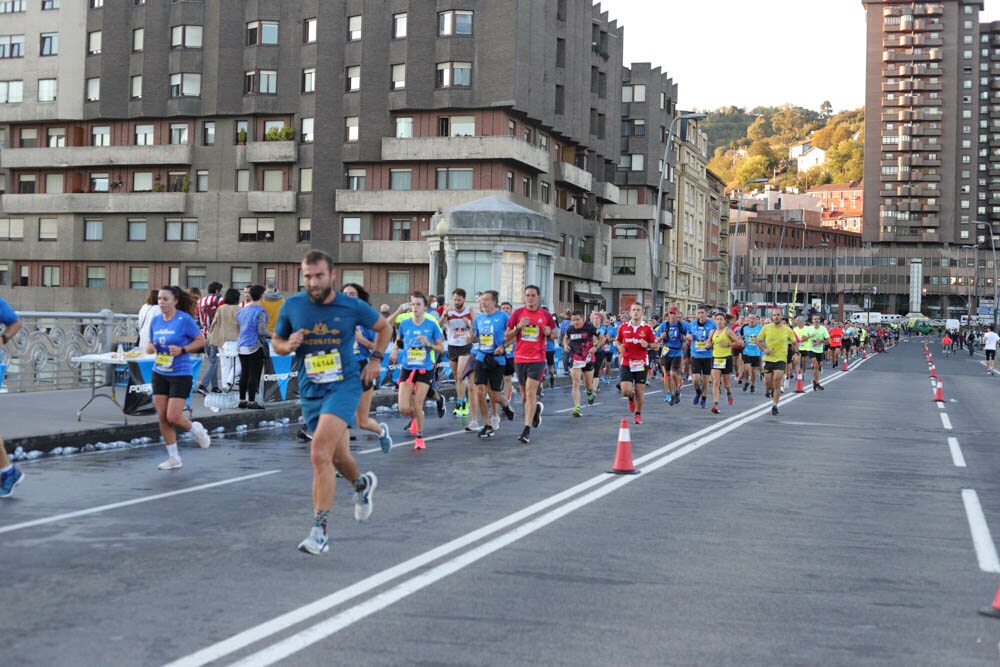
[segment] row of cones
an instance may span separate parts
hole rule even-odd
[[[933,398],[932,400],[936,402],[944,402],[943,387],[942,379],[936,374],[936,365],[934,364],[933,357],[926,342],[924,344],[924,351],[926,355],[929,366],[929,375],[931,379],[932,385],[935,389]]]

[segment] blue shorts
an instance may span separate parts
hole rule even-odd
[[[350,427],[355,426],[355,416],[361,397],[360,387],[356,382],[349,387],[338,388],[332,390],[323,397],[313,398],[301,397],[300,401],[308,432],[314,432],[318,426],[318,422],[321,414],[331,414],[340,418]]]

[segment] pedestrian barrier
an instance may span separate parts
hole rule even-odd
[[[801,371],[798,371],[796,378],[796,385],[793,393],[804,393],[803,375]]]
[[[936,402],[944,402],[943,388],[943,384],[940,376],[937,380],[936,389],[933,400]]]
[[[620,428],[615,459],[612,469],[607,472],[614,474],[637,474],[639,471],[634,468],[632,456],[630,432],[627,418],[622,418]]]

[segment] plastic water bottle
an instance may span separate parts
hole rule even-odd
[[[116,357],[119,359],[124,359],[124,353],[125,355],[123,344],[119,341],[117,348]]]

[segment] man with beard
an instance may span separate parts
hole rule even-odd
[[[281,308],[272,341],[275,351],[282,356],[295,353],[301,403],[307,430],[313,433],[311,452],[313,471],[312,497],[314,512],[313,526],[308,537],[299,544],[298,549],[316,556],[328,550],[327,518],[333,502],[335,486],[335,469],[354,485],[355,493],[355,518],[359,521],[368,520],[373,508],[372,496],[378,480],[372,471],[361,475],[349,449],[348,427],[354,425],[356,409],[360,401],[363,383],[371,383],[378,375],[382,352],[390,341],[391,327],[370,305],[334,290],[334,261],[327,253],[313,249],[306,255],[301,264],[305,291],[289,298]],[[376,339],[370,357],[376,361],[368,364],[362,374],[354,352],[354,331],[359,325],[376,331]]]

